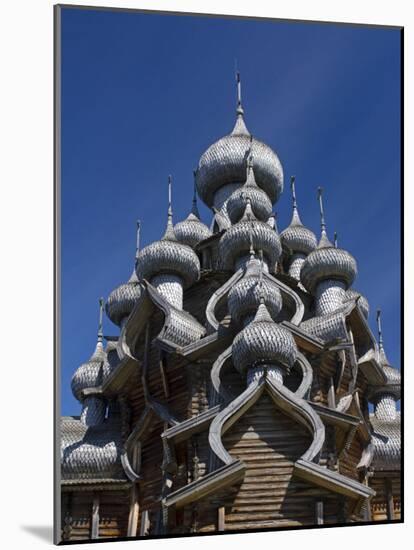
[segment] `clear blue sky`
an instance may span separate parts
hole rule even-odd
[[[79,364],[88,359],[95,347],[99,296],[106,297],[115,286],[126,281],[132,271],[135,248],[135,219],[142,219],[142,245],[158,239],[164,231],[167,205],[167,177],[170,172],[174,177],[173,200],[175,223],[187,215],[191,205],[192,173],[202,152],[214,141],[231,130],[235,116],[234,61],[236,57],[241,73],[245,120],[250,131],[277,151],[285,170],[285,191],[275,207],[281,231],[289,222],[291,214],[289,175],[296,174],[298,201],[303,222],[319,234],[316,187],[321,184],[325,190],[325,208],[329,233],[339,232],[339,243],[357,258],[359,274],[354,287],[366,295],[371,305],[370,324],[375,330],[375,309],[382,307],[385,348],[392,364],[400,366],[400,37],[399,30],[315,24],[209,18],[63,9],[62,18],[62,414],[79,414],[80,406],[70,392],[70,378]],[[104,334],[118,334],[118,329],[105,318]],[[211,213],[203,205],[200,210],[205,221],[210,221]]]

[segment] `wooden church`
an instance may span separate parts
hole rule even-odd
[[[119,336],[104,337],[102,330],[104,304],[101,299],[98,338],[92,357],[75,371],[71,389],[82,406],[80,416],[61,417],[61,541],[255,530],[400,519],[401,510],[400,485],[400,413],[395,405],[400,398],[400,371],[389,364],[384,350],[379,311],[377,315],[379,332],[378,341],[368,327],[369,301],[352,287],[358,270],[355,258],[328,237],[320,189],[318,194],[321,219],[320,239],[300,221],[294,181],[291,177],[293,211],[290,225],[279,234],[273,209],[283,190],[283,170],[279,158],[269,146],[253,137],[245,125],[239,78],[236,121],[232,132],[211,145],[201,156],[195,173],[193,208],[186,219],[174,225],[170,190],[166,230],[160,240],[140,249],[138,225],[137,254],[131,278],[110,293],[105,305],[106,316],[119,327]],[[209,227],[201,221],[197,206],[197,196],[213,211]]]

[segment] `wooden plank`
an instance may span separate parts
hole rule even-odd
[[[135,483],[131,491],[131,495],[130,510],[129,515],[128,522],[127,537],[135,537],[137,533],[138,526],[139,510],[139,491],[138,487]]]
[[[91,533],[91,539],[98,539],[99,537],[99,495],[100,494],[96,493],[93,498],[92,509]]]
[[[217,511],[217,521],[218,531],[220,532],[225,530],[225,507],[221,506],[223,507],[219,507]]]
[[[318,500],[315,504],[315,521],[317,525],[323,525],[324,523],[324,506],[323,501]]]
[[[142,536],[147,536],[149,532],[150,525],[149,516],[149,511],[144,509],[141,515],[141,521],[139,535]]]
[[[387,517],[390,521],[395,519],[394,508],[394,503],[392,491],[392,483],[391,479],[387,478],[385,481],[386,502],[387,506]]]

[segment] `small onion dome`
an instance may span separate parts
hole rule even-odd
[[[141,288],[139,284],[138,279],[134,270],[128,282],[117,287],[111,292],[106,302],[105,309],[107,315],[112,322],[120,327],[122,320],[129,316],[141,295]]]
[[[238,91],[237,116],[235,125],[231,133],[218,140],[207,149],[200,158],[196,178],[197,188],[199,195],[206,205],[213,206],[215,192],[224,185],[232,183],[242,183],[245,179],[245,173],[246,159],[249,152],[253,153],[255,160],[255,174],[257,183],[268,195],[272,203],[276,202],[283,190],[283,170],[280,162],[275,152],[268,146],[262,142],[253,138],[247,129],[243,118],[244,112],[241,102],[241,94],[240,79],[238,74]]]
[[[355,260],[351,254],[344,250],[338,248],[331,243],[327,236],[322,201],[322,189],[318,188],[318,195],[320,207],[321,223],[321,237],[317,248],[307,256],[302,266],[300,276],[301,282],[310,293],[314,293],[317,285],[320,281],[327,280],[338,280],[344,283],[348,287],[352,285],[357,273],[357,265]]]
[[[71,385],[72,392],[76,399],[81,400],[81,392],[85,389],[99,386],[102,383],[104,375],[103,365],[106,358],[106,354],[101,340],[99,338],[94,352],[88,361],[82,364],[75,372],[72,378]]]
[[[105,307],[106,314],[113,323],[119,326],[121,325],[121,321],[129,316],[141,294],[141,290],[136,273],[135,266],[127,283],[122,284],[113,290],[110,294],[106,302]],[[140,246],[140,228],[141,224],[139,220],[137,221],[136,244],[135,264],[136,264]]]
[[[233,269],[236,259],[249,254],[251,243],[255,250],[262,250],[264,255],[268,262],[270,271],[274,270],[277,262],[281,254],[281,244],[278,234],[267,223],[256,220],[251,210],[250,201],[249,199],[244,215],[241,221],[231,227],[224,233],[219,242],[219,253],[222,263],[222,267],[229,270]]]
[[[352,255],[344,250],[331,246],[321,248],[319,247],[308,255],[303,264],[300,275],[301,282],[310,293],[314,293],[317,285],[320,281],[334,279],[344,282],[349,287],[353,282],[357,273],[357,267],[356,262]]]
[[[288,372],[295,362],[297,355],[297,348],[293,337],[288,330],[274,323],[264,303],[261,303],[258,309],[254,320],[243,329],[234,339],[232,349],[233,359],[235,367],[243,374],[248,368],[265,364],[274,364],[284,366]]]
[[[280,236],[282,243],[290,249],[294,253],[298,252],[308,254],[316,248],[317,244],[316,237],[312,231],[301,224],[299,219],[299,223],[295,224],[292,216],[292,221],[288,227],[282,231]]]
[[[281,242],[286,246],[294,253],[299,253],[308,254],[316,249],[317,243],[316,235],[302,224],[297,207],[295,189],[295,178],[291,177],[291,185],[293,200],[293,212],[291,221],[289,226],[281,232]]]
[[[212,234],[208,227],[193,214],[191,212],[188,217],[183,221],[176,224],[174,230],[178,241],[193,248],[200,242],[210,237]]]
[[[228,305],[229,311],[233,319],[239,323],[246,317],[255,313],[260,305],[262,299],[274,321],[282,309],[282,299],[280,291],[277,285],[271,280],[262,278],[260,261],[256,259],[251,259],[248,263],[244,277],[233,286],[228,295]]]
[[[191,247],[178,241],[173,226],[172,219],[171,196],[171,177],[169,177],[169,197],[168,218],[166,230],[164,235],[160,240],[150,244],[142,249],[138,256],[138,260],[137,275],[140,280],[147,279],[149,282],[155,275],[166,274],[174,274],[182,278],[184,286],[188,287],[198,280],[200,273],[200,263],[197,256]]]
[[[354,289],[348,289],[346,292],[344,301],[349,301],[353,300],[357,302],[365,318],[368,319],[369,313],[369,304],[367,298]]]
[[[173,229],[172,224],[161,240],[153,243],[143,248],[139,255],[139,262],[137,272],[140,279],[144,279],[151,280],[152,277],[163,273],[172,274],[176,274],[182,278],[185,286],[189,286],[198,280],[200,272],[200,263],[197,256],[190,246],[178,242]]]
[[[387,395],[392,395],[398,401],[401,397],[401,376],[399,370],[389,365],[382,365],[383,371],[387,378],[387,382],[383,385],[379,386],[374,386],[370,387],[369,394],[370,400],[374,401],[382,396]]]
[[[192,209],[189,215],[184,221],[177,223],[174,227],[174,231],[178,241],[193,248],[202,241],[210,237],[212,234],[210,230],[205,224],[200,221],[200,216],[197,205],[196,188],[194,185],[194,192]]]
[[[228,200],[227,205],[227,211],[232,223],[235,223],[240,220],[245,210],[247,204],[247,200],[250,199],[252,210],[256,218],[262,221],[267,221],[272,213],[272,204],[267,194],[257,185],[254,174],[253,163],[253,155],[250,155],[247,166],[247,175],[245,184],[241,187],[234,191]]]

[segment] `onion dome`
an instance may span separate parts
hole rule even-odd
[[[262,300],[266,306],[273,320],[275,320],[282,308],[282,299],[280,291],[276,283],[268,279],[263,279],[263,267],[261,262],[254,257],[254,252],[252,248],[251,253],[251,258],[247,264],[245,273],[242,279],[233,286],[228,295],[228,305],[229,311],[232,317],[236,322],[241,323],[245,318],[255,314]]]
[[[265,222],[258,221],[255,217],[251,208],[250,199],[248,199],[244,215],[241,220],[226,231],[221,238],[219,244],[219,253],[221,260],[223,269],[233,270],[236,259],[249,254],[251,241],[255,250],[262,250],[270,270],[274,270],[277,262],[281,254],[281,246],[278,234]]]
[[[352,300],[357,302],[365,318],[368,319],[369,313],[369,304],[367,298],[354,289],[351,288],[346,291],[345,297],[345,301],[347,302]]]
[[[171,195],[171,177],[169,177],[169,197],[168,218],[166,230],[161,240],[155,242],[143,248],[139,254],[138,261],[137,274],[140,280],[147,279],[149,282],[153,276],[163,274],[175,274],[182,278],[184,286],[189,286],[198,280],[200,272],[200,263],[197,256],[191,247],[178,241],[173,227],[172,218]]]
[[[401,396],[401,375],[399,370],[391,366],[385,352],[383,342],[381,322],[381,310],[377,310],[378,343],[379,351],[379,362],[388,381],[383,386],[372,386],[370,389],[370,399],[374,401],[379,398],[385,395],[392,395],[395,400],[399,400]]]
[[[246,180],[244,185],[232,193],[227,203],[227,212],[232,223],[239,221],[243,214],[247,205],[247,199],[250,199],[251,207],[256,218],[262,221],[267,221],[272,213],[272,204],[268,196],[257,184],[255,180],[253,165],[253,156],[251,153],[248,158]]]
[[[245,327],[234,339],[232,349],[233,359],[235,367],[242,373],[246,372],[248,368],[258,366],[265,364],[275,364],[279,366],[284,366],[288,372],[295,362],[297,355],[297,348],[293,337],[289,331],[274,322],[266,306],[262,301],[257,311],[254,320]]]
[[[175,234],[178,241],[193,248],[200,242],[210,237],[212,234],[209,228],[205,224],[200,221],[200,216],[197,205],[196,188],[194,185],[194,192],[192,208],[191,212],[185,220],[176,224],[174,227]]]
[[[136,248],[135,265],[132,273],[127,283],[122,284],[113,290],[108,297],[105,307],[106,314],[113,323],[120,326],[123,319],[127,318],[131,313],[141,294],[141,289],[136,272],[136,265],[139,252],[140,228],[140,221],[137,221],[137,241]]]
[[[357,267],[356,262],[352,255],[345,250],[335,247],[329,240],[327,236],[322,201],[322,191],[320,187],[318,190],[321,218],[321,238],[317,248],[309,254],[303,264],[300,275],[302,283],[309,292],[314,293],[318,283],[324,280],[338,280],[344,283],[347,287],[351,286],[357,273]]]
[[[297,205],[295,189],[295,177],[291,176],[291,186],[293,202],[293,212],[290,224],[287,228],[283,230],[280,236],[282,243],[290,249],[294,253],[299,253],[308,254],[316,248],[317,242],[315,234],[303,225],[300,218]]]
[[[255,159],[255,175],[257,184],[266,192],[272,203],[276,202],[283,190],[283,170],[280,162],[275,152],[267,145],[251,136],[245,124],[243,116],[244,112],[241,102],[240,76],[237,72],[238,98],[237,115],[235,126],[230,134],[225,136],[214,143],[204,152],[200,159],[196,176],[198,194],[206,205],[212,208],[214,201],[214,195],[219,188],[229,183],[242,183],[245,179],[245,170],[247,154],[251,151]]]
[[[368,393],[370,401],[375,402],[385,397],[391,396],[393,401],[394,402],[389,404],[395,409],[395,402],[401,398],[401,376],[399,370],[389,365],[382,365],[383,371],[387,379],[386,383],[380,386],[371,386]]]
[[[94,352],[88,361],[79,366],[72,377],[71,386],[72,392],[76,399],[80,401],[82,400],[81,392],[87,388],[92,388],[101,385],[104,376],[103,365],[106,358],[106,353],[103,347],[102,316],[103,316],[103,297],[100,300],[100,307],[99,324],[97,344]]]

